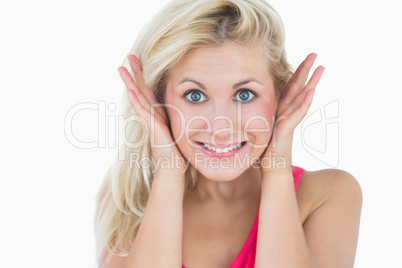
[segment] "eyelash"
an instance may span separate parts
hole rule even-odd
[[[253,102],[258,96],[259,95],[252,90],[248,89],[240,89],[235,93],[235,97],[239,92],[246,91],[248,91],[252,93],[254,95],[250,100],[246,101],[239,101],[247,104]],[[183,94],[183,98],[186,99],[184,100],[192,104],[196,104],[201,103],[203,102],[194,102],[189,100],[186,96],[193,92],[198,92],[203,95],[205,95],[199,90],[192,89],[187,91]]]

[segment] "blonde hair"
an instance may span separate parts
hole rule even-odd
[[[227,42],[241,45],[261,48],[267,59],[268,67],[274,79],[277,92],[281,95],[292,74],[291,68],[287,61],[284,45],[285,38],[282,20],[274,9],[263,0],[173,0],[164,6],[140,32],[133,47],[129,53],[137,56],[142,64],[144,78],[147,84],[154,92],[159,102],[163,103],[166,89],[166,82],[171,68],[189,51],[201,47],[220,46]],[[119,143],[118,152],[114,161],[104,177],[96,198],[95,228],[96,248],[97,259],[112,255],[127,256],[137,234],[149,195],[153,178],[152,174],[153,164],[147,167],[138,165],[130,166],[130,157],[134,152],[139,158],[144,157],[149,159],[151,155],[151,148],[149,140],[144,138],[148,133],[137,124],[133,124],[136,115],[128,100],[127,93],[125,90],[117,112],[133,122],[119,126]],[[186,172],[186,183],[185,194],[196,185],[197,171],[191,164]],[[127,142],[142,142],[144,146],[128,146]],[[127,60],[123,64],[128,67]]]

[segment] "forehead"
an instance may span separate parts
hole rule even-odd
[[[269,70],[267,60],[264,56],[261,49],[257,47],[245,47],[234,44],[227,44],[219,47],[207,47],[197,48],[190,51],[170,70],[169,78],[175,80],[174,82],[184,76],[189,75],[197,75],[206,76],[209,78],[218,78],[235,76],[240,75],[245,76],[249,75],[258,76],[262,79],[262,76],[266,76]]]

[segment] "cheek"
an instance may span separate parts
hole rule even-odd
[[[183,118],[183,114],[182,110],[178,107],[171,104],[169,105],[174,107],[175,108],[167,107],[167,114],[170,122],[170,126],[174,140],[175,140],[179,137],[181,132],[183,131],[184,125]]]
[[[191,133],[189,134],[187,130],[188,128],[188,122],[192,116],[189,111],[187,111],[181,107],[175,105],[175,109],[167,109],[167,114],[169,118],[170,122],[171,131],[172,131],[173,140],[185,159],[190,159],[192,150],[190,149],[191,147],[196,148],[194,144],[191,141]],[[190,127],[196,128],[193,123]]]
[[[173,103],[170,103],[167,108],[167,113],[170,123],[170,127],[172,132],[173,138],[177,143],[181,144],[185,141],[187,136],[192,134],[188,134],[188,128],[190,127],[193,129],[201,128],[202,124],[199,123],[199,120],[193,120],[201,116],[199,112],[198,114],[192,109],[188,109],[188,107],[184,107]]]
[[[262,141],[262,140],[266,141],[270,139],[272,132],[275,118],[276,110],[276,106],[271,103],[261,103],[260,105],[252,107],[254,108],[248,112],[243,113],[242,120],[244,129],[247,134],[252,136],[254,140],[255,139]]]

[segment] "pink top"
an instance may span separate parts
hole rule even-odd
[[[240,252],[233,261],[228,268],[249,268],[254,267],[255,263],[256,249],[257,236],[258,226],[258,217],[259,209],[258,211],[251,229],[247,238]],[[296,166],[293,166],[292,170],[294,181],[295,192],[296,192],[300,179],[303,175],[304,169]],[[186,268],[183,263],[181,268]]]

